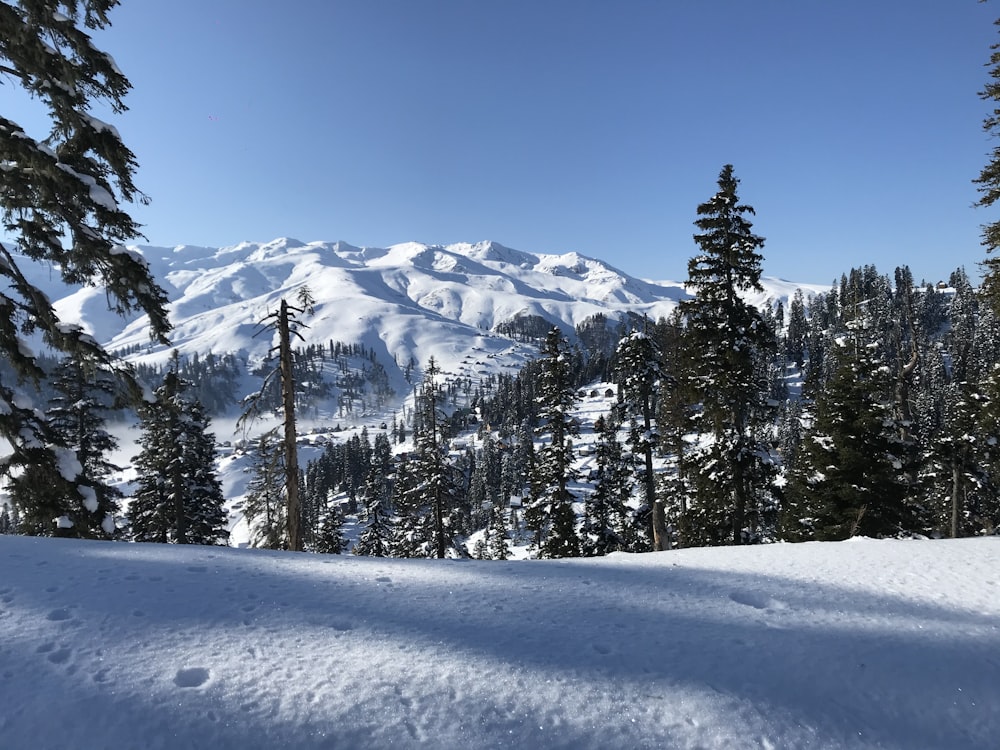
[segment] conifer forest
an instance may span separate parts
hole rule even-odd
[[[595,315],[570,330],[534,314],[497,321],[491,333],[531,346],[536,355],[518,371],[474,379],[443,370],[432,354],[391,365],[404,371],[410,393],[394,388],[383,356],[365,341],[309,340],[310,295],[304,286],[261,326],[281,341],[263,362],[230,351],[172,358],[168,365],[127,362],[141,347],[111,352],[57,311],[17,264],[48,263],[69,283],[102,286],[113,310],[147,314],[154,342],[169,343],[166,295],[140,254],[124,247],[140,230],[118,202],[143,198],[131,181],[138,164],[115,130],[86,113],[94,100],[120,112],[129,81],[67,16],[33,3],[0,3],[0,72],[49,104],[53,136],[43,143],[0,115],[0,203],[6,237],[0,245],[0,351],[0,431],[12,450],[3,460],[6,498],[0,513],[0,532],[173,543],[226,544],[229,504],[216,473],[218,442],[210,417],[242,411],[250,426],[261,413],[280,419],[282,429],[259,430],[238,447],[252,462],[241,512],[248,524],[250,546],[372,556],[507,559],[516,546],[544,559],[681,548],[875,537],[955,537],[996,534],[1000,517],[1000,306],[1000,221],[982,227],[986,257],[981,269],[956,268],[947,279],[915,280],[907,266],[848,268],[827,290],[751,305],[746,294],[760,291],[767,241],[755,232],[756,212],[731,164],[721,167],[715,192],[690,210],[695,229],[683,299],[669,317]],[[121,486],[108,424],[133,419],[141,432],[133,482]],[[333,435],[320,456],[298,462],[296,420],[326,421]],[[1000,196],[1000,146],[974,181],[987,210]],[[87,28],[103,28],[111,0],[87,0],[80,21]],[[582,424],[577,407],[584,396],[599,392],[607,408],[592,424]],[[994,50],[983,101],[1000,107],[1000,52]],[[384,413],[379,430],[352,429],[358,414]],[[250,403],[239,384],[252,375],[264,384]],[[983,121],[987,134],[998,135],[997,109]],[[28,335],[40,335],[45,347],[36,353],[23,343]],[[37,407],[19,394],[24,386],[35,388]],[[77,85],[53,85],[67,69]],[[759,205],[762,226],[772,207]]]

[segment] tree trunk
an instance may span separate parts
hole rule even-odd
[[[662,551],[670,548],[670,542],[666,527],[665,511],[661,500],[656,497],[655,478],[653,471],[653,447],[650,435],[652,424],[651,412],[652,408],[647,395],[643,409],[645,436],[645,447],[644,451],[645,471],[644,479],[646,499],[651,509],[651,516],[653,551]]]
[[[952,465],[952,487],[951,510],[951,538],[959,538],[959,525],[962,483],[961,472],[958,461],[953,458]]]
[[[287,302],[282,298],[278,319],[279,341],[280,381],[283,404],[286,502],[289,550],[302,552],[303,546],[301,532],[301,516],[299,494],[299,472],[297,452],[295,421],[295,395],[289,321],[289,312]]]

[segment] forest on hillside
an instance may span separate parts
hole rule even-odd
[[[716,193],[696,208],[695,254],[688,263],[688,298],[668,320],[591,320],[573,332],[550,328],[538,316],[511,320],[500,332],[539,345],[539,356],[519,374],[465,382],[441,371],[432,356],[422,363],[411,409],[372,440],[362,431],[299,470],[294,419],[336,388],[339,418],[384,407],[393,395],[385,367],[357,341],[294,346],[283,316],[280,355],[259,364],[265,385],[252,405],[278,415],[283,430],[263,434],[254,447],[253,479],[244,506],[255,546],[334,552],[345,550],[344,514],[357,514],[362,530],[352,551],[370,555],[508,557],[512,545],[526,544],[540,558],[711,545],[874,537],[994,535],[1000,516],[1000,364],[1000,256],[987,255],[979,288],[958,268],[943,287],[915,282],[905,265],[888,275],[870,266],[849,270],[828,292],[760,308],[746,302],[744,293],[761,290],[764,238],[756,235],[732,165],[723,166]],[[17,266],[24,261],[46,263],[69,285],[99,285],[116,313],[146,315],[154,342],[170,345],[166,295],[141,255],[122,244],[139,236],[139,226],[121,205],[145,198],[132,183],[137,162],[114,128],[88,114],[94,104],[121,113],[131,83],[82,29],[105,28],[113,2],[0,4],[0,70],[48,108],[51,136],[39,141],[0,115],[0,208],[9,241],[0,242],[0,433],[11,449],[1,462],[9,500],[0,511],[0,532],[187,543],[225,543],[227,520],[209,414],[233,405],[238,379],[249,364],[224,355],[173,362],[163,370],[132,366],[104,348],[77,323],[61,320],[49,299]],[[595,424],[597,469],[585,478],[576,477],[579,392],[597,382],[613,382],[614,406]],[[105,425],[121,407],[136,410],[142,432],[133,495],[125,502],[111,458],[117,446]],[[984,208],[1000,199],[999,145],[975,182]],[[1000,50],[993,49],[983,100],[1000,103]],[[1000,221],[982,227],[986,252],[1000,248]],[[983,120],[987,134],[1000,134],[1000,109]],[[478,429],[475,449],[453,439]],[[46,349],[36,354],[25,341],[40,336]]]

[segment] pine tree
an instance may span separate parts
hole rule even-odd
[[[491,507],[488,528],[488,539],[486,547],[486,552],[491,560],[505,560],[509,558],[511,553],[507,523],[507,514],[505,504],[498,499]]]
[[[661,355],[664,375],[661,379],[657,401],[657,419],[660,436],[660,448],[665,458],[663,469],[659,477],[659,494],[663,499],[666,513],[676,545],[682,547],[688,546],[697,541],[692,532],[689,508],[690,495],[689,482],[685,473],[688,467],[689,437],[696,429],[694,418],[696,412],[695,405],[700,397],[699,393],[689,392],[693,380],[687,374],[690,363],[685,347],[685,334],[681,312],[678,308],[669,319],[658,321],[654,331]]]
[[[403,517],[399,527],[414,556],[443,558],[463,554],[458,546],[456,515],[458,477],[449,462],[444,432],[445,424],[441,407],[443,398],[438,380],[440,369],[432,356],[425,371],[416,406],[419,428],[414,430],[414,450],[408,462],[407,485],[403,487],[404,501],[396,506]]]
[[[584,522],[582,532],[582,554],[589,556],[598,556],[621,550],[631,551],[631,530],[628,523],[629,511],[626,505],[630,492],[629,472],[618,436],[618,425],[611,414],[597,418],[594,429],[598,439],[595,455],[597,467],[597,479],[594,491],[586,500]]]
[[[982,225],[982,244],[986,249],[988,257],[981,263],[984,271],[982,289],[985,302],[1000,315],[1000,257],[991,254],[1000,247],[1000,219]],[[991,103],[994,109],[983,121],[983,129],[994,141],[1000,133],[1000,42],[990,46],[992,50],[989,61],[989,81],[980,93],[980,98]],[[992,207],[1000,198],[1000,145],[994,145],[989,162],[981,171],[979,177],[973,180],[980,194],[976,206],[984,208]],[[993,24],[1000,28],[1000,18]]]
[[[348,543],[343,532],[345,518],[339,503],[331,503],[325,510],[320,520],[318,529],[312,547],[317,552],[323,554],[341,554],[347,547]]]
[[[84,533],[107,538],[115,535],[114,517],[120,512],[121,491],[109,483],[111,476],[122,469],[109,461],[108,455],[118,448],[118,441],[106,430],[106,416],[114,407],[118,391],[113,374],[103,367],[89,365],[67,357],[58,368],[53,383],[56,394],[50,401],[48,411],[49,422],[52,428],[76,454],[82,470],[77,480],[78,492],[85,495],[82,511],[76,517],[76,528]]]
[[[392,448],[385,433],[379,433],[376,437],[368,476],[364,489],[364,509],[361,520],[364,524],[364,529],[352,550],[353,554],[381,557],[390,556],[392,535],[391,512],[391,499],[394,485],[391,480],[392,468]]]
[[[391,525],[390,556],[403,558],[428,557],[427,551],[433,546],[433,532],[429,521],[430,515],[422,504],[422,499],[417,490],[419,479],[411,470],[411,461],[407,454],[403,454],[397,466],[392,495],[392,506],[395,512]]]
[[[808,323],[802,289],[796,289],[790,304],[788,319],[785,335],[785,355],[787,360],[793,363],[800,370],[804,367],[806,350],[806,338],[808,330]]]
[[[291,551],[302,551],[305,546],[305,536],[302,526],[302,510],[300,502],[299,478],[300,474],[296,438],[296,396],[295,371],[291,341],[293,336],[305,341],[299,330],[304,326],[296,316],[312,312],[314,301],[308,287],[302,286],[297,293],[298,306],[290,305],[284,297],[280,300],[278,310],[266,316],[261,323],[261,330],[272,330],[279,341],[271,350],[278,353],[279,365],[266,376],[259,392],[248,399],[239,424],[249,425],[257,418],[264,406],[268,394],[277,378],[280,388],[283,432],[282,445],[284,450],[286,518],[288,546]]]
[[[549,438],[538,451],[532,474],[532,488],[529,503],[525,510],[525,523],[535,534],[534,544],[540,557],[567,557],[580,555],[573,502],[574,498],[567,485],[573,476],[572,462],[574,458],[571,437],[580,431],[571,413],[576,401],[568,346],[560,331],[554,327],[547,336],[539,361],[541,368],[536,392],[539,403],[541,424],[539,432]]]
[[[285,505],[283,496],[284,476],[281,447],[273,431],[267,431],[258,438],[256,449],[253,454],[243,511],[249,528],[250,536],[249,540],[252,547],[270,549],[287,549],[286,525],[284,517]]]
[[[176,375],[176,357],[172,369],[167,372],[163,383],[155,392],[155,401],[144,408],[140,414],[142,434],[139,441],[141,449],[134,462],[137,473],[137,489],[129,509],[133,540],[144,542],[210,544],[224,544],[228,536],[226,528],[227,516],[220,484],[215,473],[215,436],[208,431],[209,421],[201,405],[186,396],[187,384]]]
[[[892,385],[888,370],[872,347],[848,343],[841,344],[840,363],[833,377],[816,400],[810,428],[806,431],[788,481],[785,532],[786,539],[842,540],[857,535],[876,537],[895,536],[913,529],[917,520],[911,500],[913,489],[907,478],[907,471],[913,460],[910,446],[900,440],[892,414]]]
[[[21,269],[26,259],[53,267],[68,284],[95,284],[105,287],[110,305],[119,313],[148,313],[151,336],[164,343],[170,327],[165,309],[167,299],[142,257],[121,244],[139,236],[138,227],[121,205],[144,198],[132,182],[136,158],[123,144],[115,128],[89,114],[94,105],[121,114],[130,85],[110,56],[97,48],[87,30],[104,29],[116,0],[82,0],[70,3],[51,0],[0,2],[0,72],[47,108],[52,129],[41,140],[10,119],[0,116],[0,172],[3,176],[0,205],[5,240],[0,245],[0,352],[15,374],[11,382],[0,381],[0,433],[13,451],[0,468],[26,466],[65,481],[68,494],[78,493],[59,447],[48,431],[43,417],[18,390],[21,382],[37,384],[44,372],[21,336],[40,333],[48,347],[80,361],[91,361],[110,369],[133,386],[128,376],[82,327],[61,322],[49,300]],[[50,520],[44,533],[55,533]]]
[[[741,297],[742,292],[760,291],[763,238],[753,233],[747,215],[755,213],[752,207],[740,203],[732,166],[726,164],[719,176],[717,193],[708,201],[698,206],[696,226],[701,230],[694,238],[702,251],[688,262],[688,286],[694,289],[694,299],[681,303],[686,322],[685,345],[691,363],[688,370],[689,390],[701,396],[701,409],[698,419],[699,431],[711,439],[687,457],[697,506],[691,508],[692,535],[702,543],[722,543],[727,537],[736,545],[759,537],[767,523],[766,515],[773,502],[773,461],[764,432],[770,420],[767,371],[776,346],[773,335],[760,312]]]
[[[113,408],[118,389],[113,374],[100,365],[66,358],[56,368],[52,382],[54,393],[48,402],[46,426],[50,434],[53,446],[57,446],[63,457],[61,475],[51,478],[46,464],[30,465],[10,482],[10,496],[24,518],[23,531],[30,534],[51,534],[52,518],[61,518],[59,534],[93,538],[111,538],[117,533],[115,518],[120,509],[121,491],[108,483],[111,475],[121,469],[108,461],[107,454],[117,448],[117,441],[105,430],[105,414]]]
[[[651,520],[652,550],[657,551],[669,549],[670,543],[667,531],[664,505],[656,493],[656,480],[653,470],[653,455],[659,439],[655,418],[657,409],[656,400],[661,381],[665,378],[660,354],[653,338],[635,330],[620,341],[617,351],[615,377],[619,387],[620,407],[625,418],[632,420],[632,427],[629,432],[628,443],[634,454],[642,459],[640,478],[647,510]]]

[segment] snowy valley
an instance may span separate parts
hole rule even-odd
[[[964,540],[896,539],[679,549],[643,554],[620,552],[585,559],[538,560],[530,538],[512,530],[507,560],[430,560],[0,535],[0,746],[15,748],[461,747],[630,748],[994,748],[1000,733],[1000,589],[1000,540],[995,536]],[[169,292],[174,345],[186,363],[231,357],[235,369],[212,419],[231,547],[247,547],[252,535],[242,514],[254,463],[254,441],[237,430],[238,398],[255,390],[275,340],[257,324],[285,298],[308,285],[316,307],[301,328],[317,380],[326,384],[299,417],[299,461],[303,469],[350,440],[391,436],[394,456],[415,450],[412,442],[397,437],[397,424],[411,428],[419,386],[431,357],[440,367],[446,411],[467,414],[450,443],[451,457],[482,456],[484,435],[496,441],[472,401],[538,358],[548,328],[554,327],[583,349],[595,329],[614,333],[668,316],[686,295],[683,285],[636,280],[595,259],[527,254],[492,243],[432,247],[411,243],[380,249],[280,240],[225,248],[138,248]],[[143,318],[121,321],[109,314],[100,289],[64,290],[32,266],[65,320],[77,322],[149,377],[159,377],[172,352],[148,342]],[[597,379],[575,388],[572,487],[576,517],[583,519],[601,477],[599,425],[618,401],[616,384]],[[764,279],[764,291],[747,301],[768,310],[827,288]],[[128,497],[135,484],[136,426],[117,422],[119,485]],[[356,545],[365,520],[363,507],[351,507],[353,486],[327,498],[343,509],[346,541]],[[466,555],[479,556],[485,547],[484,526],[462,540]],[[279,423],[271,414],[254,427],[258,433]],[[797,390],[798,367],[781,374]],[[519,497],[502,506],[516,516]],[[639,510],[638,487],[628,507]],[[617,441],[630,439],[624,423]]]

